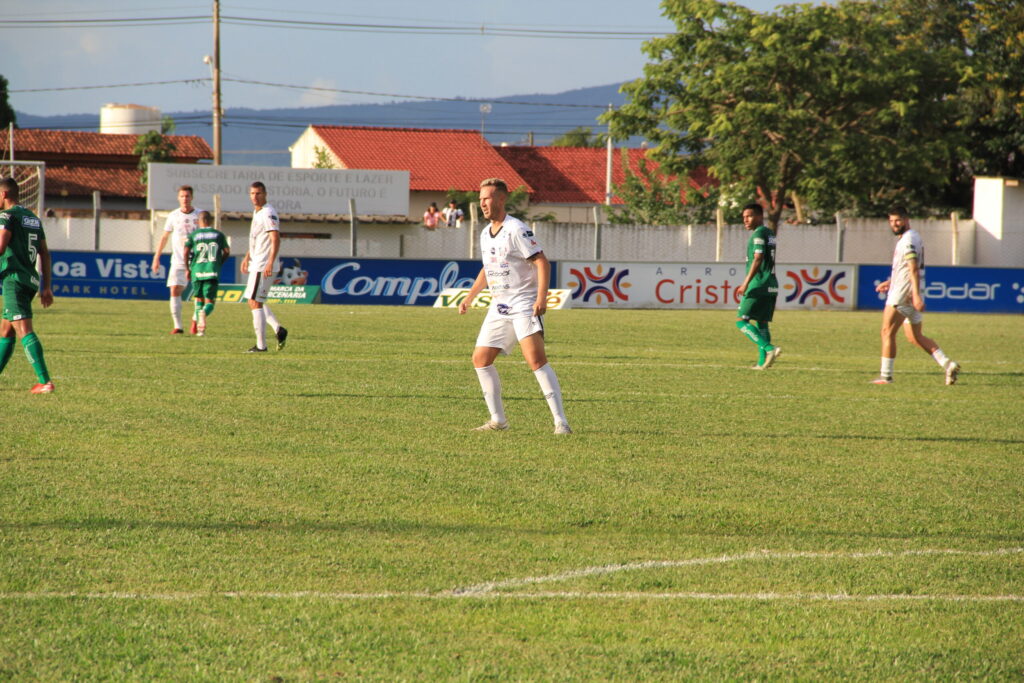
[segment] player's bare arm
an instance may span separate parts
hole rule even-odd
[[[881,283],[876,286],[875,291],[879,293],[885,293],[889,291],[891,284],[891,279],[885,281]]]
[[[274,276],[274,265],[276,261],[280,244],[280,235],[278,231],[274,230],[269,232],[269,238],[271,246],[267,264],[263,272],[264,276],[268,278]]]
[[[7,248],[9,244],[12,237],[12,234],[10,230],[0,226],[0,254],[2,254]]]
[[[158,243],[151,266],[151,271],[155,274],[159,268],[159,260],[164,248],[166,245],[168,238],[171,233],[167,232],[163,232]]]
[[[917,259],[911,259],[908,263],[908,272],[911,285],[911,290],[912,304],[915,310],[922,312],[925,310],[925,303],[920,291],[920,274]]]
[[[545,315],[548,292],[548,285],[550,282],[550,263],[543,252],[539,252],[528,259],[535,267],[537,274],[538,290],[537,299],[533,307],[533,315],[539,317]]]
[[[184,250],[183,257],[186,269],[186,281],[191,280],[191,271],[192,255],[192,251],[190,247],[186,246]]]
[[[763,253],[758,252],[754,256],[749,270],[743,282],[735,291],[741,296],[745,293],[750,283],[758,271],[762,262],[764,257]]]
[[[465,314],[471,306],[473,301],[476,297],[486,286],[486,275],[485,270],[482,267],[468,294],[459,305],[459,314]]]
[[[51,282],[52,264],[52,258],[45,239],[41,239],[38,243],[38,254],[40,266],[41,287],[39,293],[39,299],[44,308],[48,308],[53,302],[53,295]]]
[[[250,253],[251,252],[247,251],[241,263],[240,269],[242,274],[248,274],[249,272]]]

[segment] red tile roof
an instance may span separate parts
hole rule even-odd
[[[45,173],[45,191],[47,196],[90,196],[94,190],[100,191],[102,196],[146,198],[146,187],[140,183],[141,173],[138,169],[102,167],[81,167],[53,166],[47,165]]]
[[[603,204],[605,200],[607,153],[605,148],[508,146],[495,148],[499,154],[526,179],[534,189],[530,203]],[[626,180],[622,164],[622,149],[614,149],[613,154],[612,183],[619,186]],[[629,166],[633,173],[638,173],[640,160],[646,154],[646,150],[633,148],[625,150],[629,159]],[[697,188],[707,183],[707,173],[699,172],[691,175],[690,184]],[[648,159],[647,165],[650,170],[657,171],[658,164]],[[622,204],[618,197],[613,197],[613,204]]]
[[[14,129],[15,158],[26,160],[46,160],[58,156],[67,162],[74,158],[119,157],[133,157],[137,163],[137,156],[131,152],[139,136],[128,134],[109,134],[81,131],[69,131],[42,129]],[[202,137],[189,135],[169,135],[176,148],[172,156],[177,161],[187,162],[213,158],[212,150]],[[0,130],[0,144],[4,150],[8,150],[7,130]]]
[[[414,191],[446,191],[453,188],[460,191],[477,191],[482,180],[492,177],[502,177],[512,190],[524,185],[530,193],[534,189],[477,131],[452,129],[424,129],[313,125],[312,129],[347,168],[381,170],[410,170],[410,189]]]

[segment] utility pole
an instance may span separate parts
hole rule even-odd
[[[219,0],[213,0],[213,54],[212,58],[213,80],[213,121],[214,165],[220,165],[222,160],[221,126],[222,120],[220,66],[220,21]]]

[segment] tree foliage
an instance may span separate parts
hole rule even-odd
[[[0,128],[6,130],[12,122],[17,129],[16,113],[9,102],[9,84],[7,80],[4,76],[0,75]]]
[[[652,169],[644,157],[639,158],[636,173],[630,168],[628,150],[622,149],[622,166],[625,178],[623,183],[615,185],[614,192],[623,201],[623,205],[606,207],[606,214],[610,223],[650,225],[676,225],[694,221],[693,205],[688,205],[684,198],[690,187],[677,177],[667,177]]]
[[[885,2],[840,1],[833,5],[789,5],[764,14],[718,0],[664,0],[664,13],[676,23],[677,32],[644,44],[649,61],[643,77],[622,87],[629,100],[621,109],[606,116],[617,138],[643,134],[655,144],[652,154],[665,171],[681,175],[703,165],[726,186],[743,189],[766,204],[768,222],[776,227],[788,195],[794,192],[826,215],[840,208],[868,213],[896,199],[912,205],[930,201],[944,187],[963,135],[954,127],[956,79],[949,71],[960,45],[931,43],[907,29],[900,15]]]
[[[312,167],[318,169],[332,169],[336,167],[327,149],[321,146],[314,146],[314,151],[315,159]]]
[[[150,131],[139,136],[132,153],[140,156],[138,166],[142,172],[140,182],[144,185],[148,185],[148,163],[153,162],[157,163],[171,161],[173,153],[176,149],[175,143],[167,137],[176,129],[172,117],[166,116],[162,119],[160,131]]]
[[[570,130],[551,141],[550,145],[556,147],[578,147],[599,148],[604,147],[607,143],[607,135],[602,133],[595,134],[591,128],[587,126],[580,126]]]

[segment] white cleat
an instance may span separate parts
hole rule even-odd
[[[478,427],[473,429],[472,431],[480,432],[495,431],[503,431],[509,428],[508,422],[498,422],[490,419],[489,421]]]
[[[767,352],[765,360],[762,367],[764,369],[770,368],[774,363],[779,356],[781,355],[782,351],[781,347],[776,346],[772,350]]]
[[[553,434],[557,435],[561,435],[572,434],[573,432],[569,425],[566,423],[559,423],[555,425]]]
[[[961,369],[960,365],[956,362],[951,360],[948,364],[945,371],[945,385],[952,385],[956,383]]]

